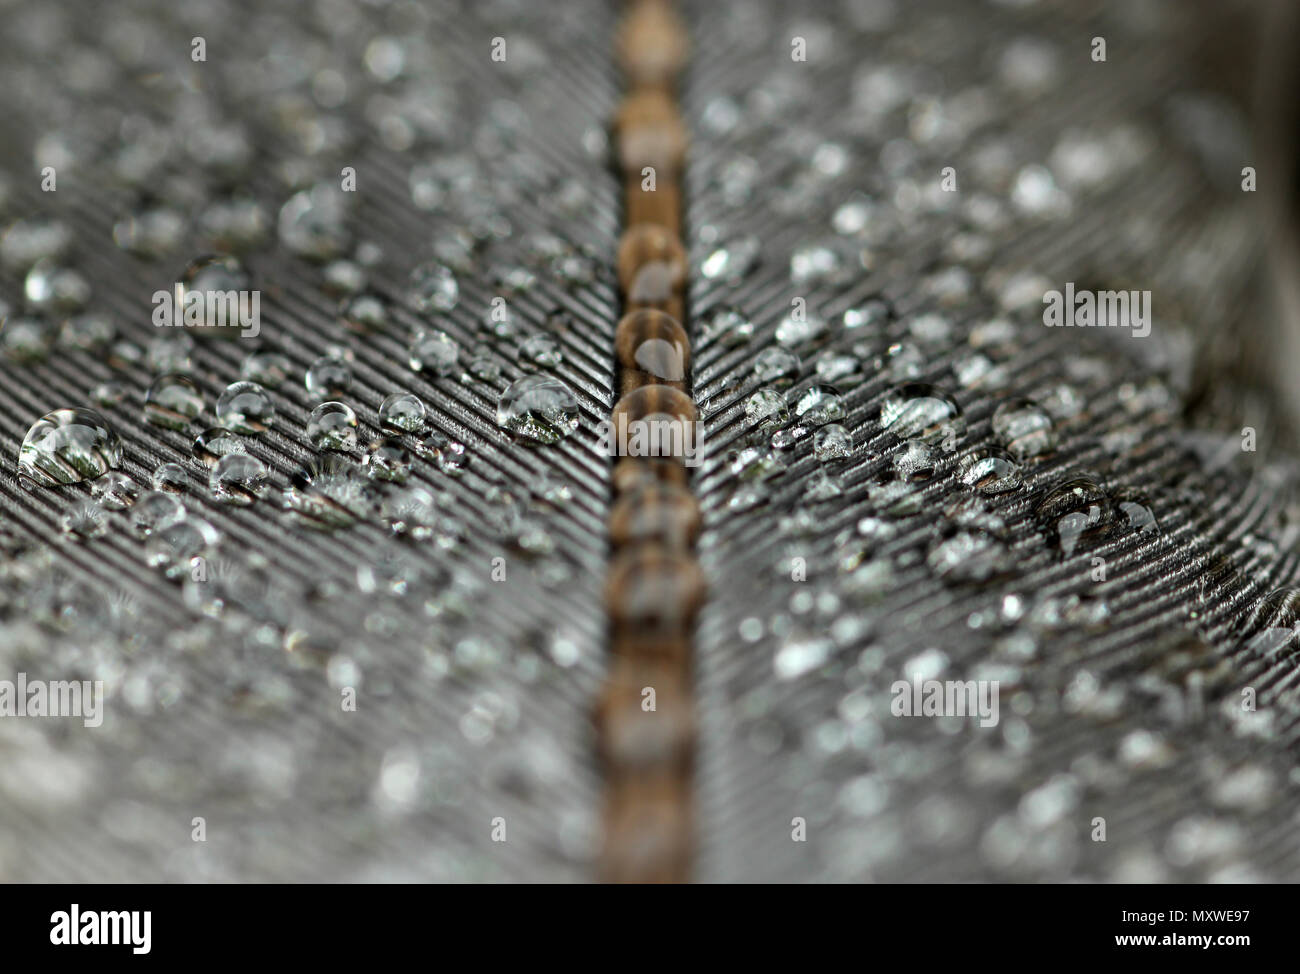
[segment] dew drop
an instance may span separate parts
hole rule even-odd
[[[166,491],[174,493],[184,493],[189,487],[189,474],[180,463],[168,462],[159,465],[152,474],[152,486],[155,491]]]
[[[1091,547],[1105,538],[1112,526],[1114,513],[1110,499],[1094,475],[1078,472],[1066,475],[1057,485],[1050,488],[1036,506],[1035,513],[1050,543],[1057,547],[1068,557],[1081,548]]]
[[[287,380],[292,370],[292,364],[286,356],[272,352],[263,352],[250,355],[242,362],[240,373],[242,378],[259,384],[268,388],[276,388]]]
[[[370,479],[403,483],[408,479],[412,469],[412,460],[409,452],[397,439],[385,439],[372,442],[362,461],[363,468]]]
[[[62,532],[77,541],[94,540],[107,534],[109,524],[107,512],[98,502],[82,500],[77,502],[61,516],[60,525]]]
[[[824,463],[847,459],[853,454],[853,441],[852,434],[840,424],[829,424],[818,429],[814,435],[813,444],[814,455],[817,460]]]
[[[151,534],[145,548],[146,563],[151,567],[162,570],[169,579],[179,580],[191,574],[195,558],[201,558],[210,561],[215,547],[221,538],[219,532],[208,522],[197,519],[183,519],[166,526],[155,529]]]
[[[310,365],[305,377],[305,386],[308,392],[318,400],[340,397],[348,393],[353,385],[353,375],[351,365],[343,355],[336,352],[327,352]]]
[[[430,262],[419,266],[412,271],[408,296],[411,303],[418,311],[429,313],[450,311],[455,308],[459,300],[459,286],[454,272],[446,265],[434,262]]]
[[[976,450],[963,455],[959,461],[961,483],[987,496],[1018,489],[1022,483],[1019,465],[1009,453],[995,446]]]
[[[553,368],[561,364],[564,356],[560,344],[552,336],[545,334],[536,334],[527,339],[520,345],[518,354],[521,361],[543,368]]]

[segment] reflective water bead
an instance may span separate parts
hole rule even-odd
[[[497,424],[513,434],[545,444],[554,443],[571,434],[579,425],[578,402],[570,388],[559,379],[540,375],[529,375],[517,380],[509,385],[499,398],[497,409]]]
[[[40,486],[71,484],[98,477],[121,464],[123,448],[118,437],[100,414],[85,408],[64,408],[47,413],[30,428],[19,450],[18,474]]]
[[[252,434],[265,431],[275,419],[275,405],[268,392],[260,385],[251,381],[239,381],[228,386],[219,397],[216,406],[216,415],[219,425],[239,433]]]
[[[335,401],[319,404],[311,413],[306,429],[307,440],[316,450],[350,451],[356,448],[358,421],[354,410],[346,404]]]
[[[158,378],[150,387],[145,397],[144,418],[151,424],[174,430],[182,430],[203,411],[204,398],[194,381],[187,376],[177,373],[169,373]]]

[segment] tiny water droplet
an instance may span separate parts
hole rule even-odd
[[[819,461],[825,463],[849,458],[853,451],[853,441],[852,434],[840,424],[829,424],[818,429],[814,435],[813,444],[814,456]]]
[[[161,569],[168,578],[179,580],[191,573],[195,558],[210,560],[214,550],[220,539],[220,534],[212,525],[203,520],[186,518],[153,530],[146,545],[145,552],[146,563],[153,568]]]
[[[1081,547],[1091,547],[1105,538],[1113,524],[1114,513],[1110,498],[1094,476],[1083,471],[1067,475],[1054,486],[1050,488],[1036,506],[1035,513],[1050,543],[1057,547],[1068,557]]]
[[[454,272],[446,265],[434,262],[430,262],[421,265],[412,271],[410,288],[408,294],[409,300],[416,309],[423,312],[448,312],[455,308],[459,300],[459,286]]]
[[[959,461],[961,483],[983,494],[991,495],[1018,489],[1022,483],[1019,465],[1008,452],[996,447],[986,447],[964,454]]]
[[[561,364],[563,357],[562,348],[556,339],[547,334],[536,334],[525,340],[519,347],[519,360],[543,368],[553,368]]]

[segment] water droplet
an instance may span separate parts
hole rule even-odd
[[[544,368],[553,368],[561,364],[563,357],[562,347],[552,336],[545,334],[536,334],[527,339],[519,346],[519,360]]]
[[[459,300],[459,286],[454,272],[446,265],[434,262],[430,262],[419,266],[411,273],[411,284],[408,294],[411,304],[419,311],[429,313],[450,311],[455,308]]]
[[[42,417],[28,431],[20,448],[18,459],[18,474],[40,486],[71,484],[98,477],[121,464],[122,448],[120,440],[100,414],[85,408],[66,408],[53,411]]]
[[[216,416],[219,425],[239,433],[252,434],[263,432],[271,425],[275,415],[274,403],[267,391],[259,384],[249,381],[239,381],[228,386],[219,397],[216,406]]]
[[[161,569],[168,578],[178,580],[192,574],[195,559],[200,558],[211,561],[214,549],[220,540],[220,533],[208,522],[198,519],[182,519],[167,526],[153,529],[145,548],[146,563],[153,568]]]
[[[230,318],[236,316],[233,308],[227,307],[224,303],[212,320],[208,320],[208,311],[219,309],[208,300],[210,296],[232,292],[247,292],[251,290],[251,277],[240,260],[232,255],[208,255],[196,259],[187,266],[181,277],[182,292],[180,304],[172,312],[178,324],[182,318],[187,325],[196,325],[201,329],[211,329],[212,333],[237,330],[220,327],[230,323]],[[202,300],[190,297],[191,292],[201,296]],[[177,336],[189,339],[189,334]]]
[[[1050,543],[1058,547],[1068,557],[1081,548],[1091,547],[1105,538],[1113,522],[1113,507],[1105,491],[1093,475],[1079,472],[1067,475],[1057,485],[1050,488],[1036,506],[1035,513]]]
[[[24,295],[28,307],[36,311],[65,311],[81,309],[90,300],[91,292],[89,282],[77,271],[61,267],[47,260],[42,260],[32,267],[24,280]]]
[[[292,364],[286,356],[272,352],[250,354],[242,363],[240,373],[242,378],[269,388],[276,388],[286,381],[292,370]]]
[[[788,393],[786,398],[792,406],[795,414],[803,424],[815,427],[838,421],[844,418],[845,412],[842,399],[837,390],[832,387],[824,385],[813,385],[801,391]]]
[[[305,386],[308,392],[318,400],[343,396],[349,392],[353,383],[352,367],[344,356],[335,352],[329,352],[316,360],[310,367],[305,376]]]
[[[902,448],[893,455],[893,466],[896,477],[901,480],[925,480],[933,476],[937,460],[935,451],[926,443],[920,440],[905,441]]]
[[[467,384],[475,380],[495,385],[501,374],[501,367],[490,355],[476,355],[470,359],[466,366],[466,372],[461,381]]]
[[[156,374],[177,373],[187,374],[192,370],[192,355],[194,348],[194,341],[187,333],[177,331],[164,333],[148,343],[145,360],[146,369]]]
[[[460,350],[455,340],[442,331],[434,329],[417,329],[413,335],[409,350],[409,366],[415,371],[428,371],[434,374],[443,376],[451,374],[456,369],[459,358]]]
[[[333,530],[349,527],[371,514],[376,500],[374,489],[355,462],[339,455],[328,454],[315,458],[295,473],[284,496],[284,506],[289,515],[296,523],[319,530]]]
[[[858,358],[852,355],[839,353],[828,353],[818,357],[815,367],[816,376],[822,383],[849,388],[860,385],[864,378],[860,372],[861,364]]]
[[[323,262],[344,255],[352,239],[346,225],[346,212],[342,193],[335,185],[322,183],[310,189],[298,192],[283,205],[278,216],[278,232],[280,240],[291,252],[309,259]]]
[[[386,496],[381,503],[381,517],[394,535],[407,535],[415,540],[425,540],[431,536],[438,523],[436,501],[433,494],[422,486],[405,487]]]
[[[119,471],[109,471],[90,483],[91,495],[97,499],[106,510],[123,510],[131,506],[136,500],[140,492],[139,485],[128,475]]]
[[[17,362],[31,364],[45,359],[54,342],[55,334],[53,327],[47,322],[41,319],[32,317],[15,317],[9,319],[0,331],[0,343],[6,356]],[[1,313],[0,320],[4,320]]]
[[[706,317],[701,326],[701,344],[709,344],[716,342],[729,346],[743,345],[752,338],[754,331],[754,323],[738,309],[733,307],[721,307]]]
[[[412,463],[409,451],[396,439],[374,440],[363,458],[362,465],[367,475],[372,479],[401,483],[406,481],[411,473]]]
[[[75,503],[61,517],[60,526],[63,533],[79,541],[93,540],[107,534],[109,523],[108,516],[101,504],[91,501],[82,500]]]
[[[340,307],[340,316],[344,324],[352,330],[361,333],[367,333],[385,328],[389,322],[389,312],[387,303],[380,295],[372,293],[361,293],[348,298]]]
[[[757,264],[761,249],[761,243],[756,236],[748,236],[716,248],[705,258],[700,267],[700,274],[707,280],[722,280],[732,283],[739,283]]]
[[[961,435],[965,428],[964,420],[960,408],[952,397],[935,387],[924,383],[908,383],[887,394],[880,408],[879,420],[882,427],[905,439],[920,438],[929,440]]]
[[[152,476],[152,486],[155,491],[166,491],[174,493],[184,493],[189,487],[189,474],[181,464],[170,462],[158,465]]]
[[[842,317],[842,327],[849,331],[864,329],[874,330],[883,327],[893,316],[892,309],[888,302],[880,298],[873,298],[845,311]]]
[[[431,431],[427,436],[416,442],[415,449],[419,455],[434,462],[440,472],[452,476],[459,475],[468,459],[464,444],[454,440],[437,431]]]
[[[266,488],[268,472],[265,464],[261,460],[243,453],[231,453],[221,458],[212,468],[208,484],[214,499],[237,506],[250,506]]]
[[[770,389],[762,389],[752,394],[744,403],[744,410],[747,417],[752,420],[758,420],[760,428],[771,428],[787,421],[789,417],[789,408],[783,395],[778,391]]]
[[[182,430],[203,411],[204,397],[193,380],[179,373],[169,373],[155,380],[146,394],[144,406],[144,418],[149,423],[169,429]]]
[[[785,347],[797,347],[815,342],[825,337],[828,332],[828,325],[825,319],[814,314],[804,313],[796,314],[793,310],[779,323],[775,333],[776,341]]]
[[[753,372],[758,382],[774,388],[780,388],[792,384],[799,376],[801,365],[799,357],[785,348],[769,347],[754,357]]]
[[[516,435],[547,444],[555,443],[577,429],[579,424],[578,402],[570,388],[558,378],[530,374],[514,382],[500,395],[497,410],[498,425]]]
[[[425,430],[427,410],[425,403],[417,396],[409,393],[393,393],[386,397],[380,406],[378,417],[380,425],[385,431],[397,434],[405,433],[418,434]]]
[[[125,400],[127,391],[124,385],[114,380],[97,385],[90,393],[90,399],[99,406],[106,407],[118,405]]]
[[[994,537],[982,532],[962,531],[934,546],[927,558],[927,564],[938,577],[957,582],[983,582],[1007,570],[1010,565],[1010,555],[1005,545]]]
[[[335,401],[319,404],[311,413],[306,429],[307,440],[316,450],[349,451],[356,449],[358,420],[353,409],[346,404]]]
[[[233,431],[220,427],[214,427],[203,431],[196,438],[192,446],[192,457],[206,466],[211,467],[227,455],[246,453],[246,444]]]
[[[838,424],[829,424],[818,429],[814,435],[813,444],[814,455],[818,461],[825,463],[849,458],[853,451],[853,435],[844,427]]]
[[[146,538],[158,531],[177,523],[186,517],[186,511],[181,502],[172,494],[158,491],[144,493],[131,509],[130,524],[132,532],[141,539]]]
[[[1002,403],[994,412],[991,423],[994,434],[1003,440],[1008,451],[1021,462],[1046,454],[1056,447],[1056,437],[1050,416],[1036,404],[1025,398]]]
[[[959,461],[961,483],[983,494],[991,495],[1018,489],[1022,483],[1019,465],[1009,453],[997,447],[989,447],[975,450],[963,455]]]
[[[1123,516],[1128,527],[1134,533],[1145,536],[1159,534],[1159,525],[1150,503],[1143,493],[1135,488],[1126,487],[1116,490],[1112,495],[1112,500],[1119,512]]]

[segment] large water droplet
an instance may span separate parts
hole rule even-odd
[[[19,450],[18,474],[41,486],[71,484],[98,477],[121,464],[122,448],[120,440],[100,414],[85,408],[65,408],[50,412],[37,421],[27,433]]]
[[[514,382],[500,395],[497,410],[498,425],[516,435],[547,444],[555,443],[574,432],[579,426],[578,402],[570,388],[558,378],[530,374]]]

